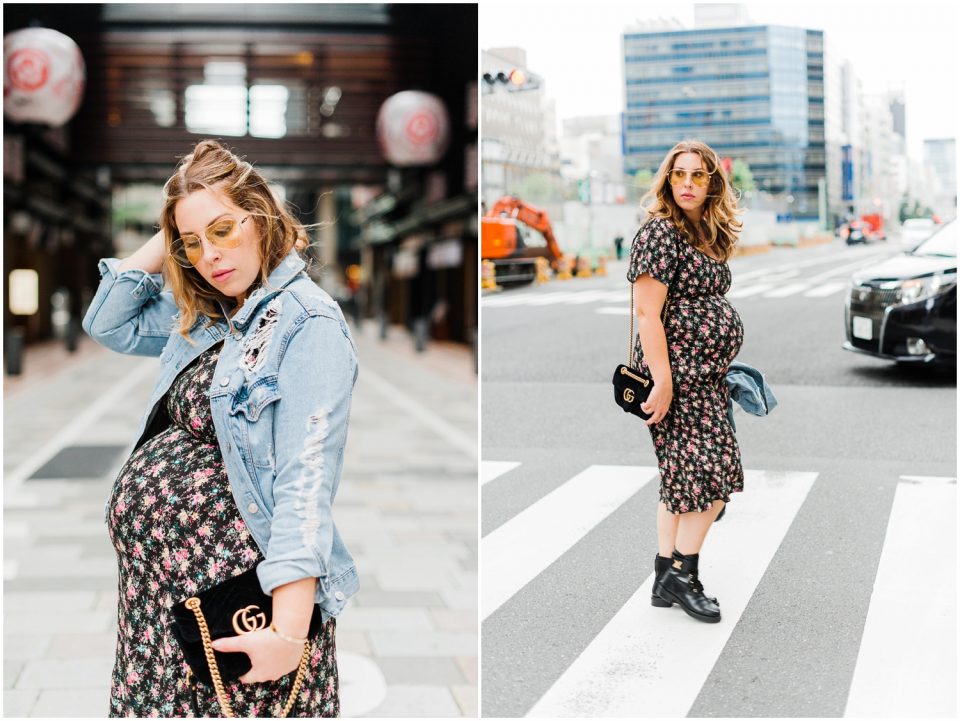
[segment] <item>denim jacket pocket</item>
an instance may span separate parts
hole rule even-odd
[[[281,398],[278,387],[276,375],[258,379],[249,385],[241,385],[231,400],[230,415],[240,435],[238,446],[246,463],[255,467],[272,469],[274,465],[273,432],[273,424],[270,418],[274,403]]]

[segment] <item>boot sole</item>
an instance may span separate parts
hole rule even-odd
[[[655,607],[668,608],[673,606],[673,602],[663,600],[655,594],[652,594],[651,599],[651,605]]]
[[[655,592],[654,596],[660,603],[652,603],[652,605],[659,606],[660,604],[667,604],[672,605],[675,603],[680,606],[685,613],[696,620],[707,623],[716,623],[721,620],[721,616],[706,616],[699,614],[685,606],[683,603],[667,590],[661,588]]]

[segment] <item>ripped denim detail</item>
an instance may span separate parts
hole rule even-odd
[[[281,296],[279,296],[269,303],[255,330],[244,339],[240,361],[240,366],[247,380],[262,367],[268,355],[267,350],[278,320],[282,304]]]
[[[322,487],[324,468],[324,445],[329,432],[329,410],[324,408],[308,419],[307,426],[308,435],[306,439],[303,451],[299,457],[304,469],[296,483],[298,498],[296,507],[301,513],[302,522],[299,528],[303,544],[308,547],[315,546],[315,537],[320,527],[321,520],[319,516],[318,503]]]

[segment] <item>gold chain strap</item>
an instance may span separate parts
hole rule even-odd
[[[211,642],[209,630],[204,616],[200,608],[200,599],[192,597],[185,602],[185,606],[195,614],[200,632],[206,658],[210,671],[218,701],[226,717],[235,719],[235,714],[225,691]],[[283,718],[287,717],[294,704],[304,678],[309,658],[309,644],[304,642],[304,647],[297,673],[290,695],[281,713],[278,717]]]
[[[633,345],[636,337],[634,333],[634,284],[630,283],[630,298],[631,302],[630,315],[630,333],[628,341],[628,347],[627,366],[631,366],[633,353]],[[661,314],[661,321],[665,328],[667,311],[669,306],[669,289],[665,298],[664,305]]]

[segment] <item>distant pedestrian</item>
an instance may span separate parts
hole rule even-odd
[[[741,228],[736,201],[716,153],[701,141],[683,141],[668,152],[644,201],[648,219],[633,241],[627,279],[633,286],[639,333],[634,343],[634,367],[652,375],[654,387],[643,409],[652,415],[647,424],[658,460],[661,481],[657,523],[659,553],[656,558],[652,605],[668,607],[677,602],[689,615],[706,622],[720,621],[719,602],[705,595],[698,568],[699,552],[712,522],[723,514],[732,494],[743,490],[743,475],[739,447],[728,417],[727,369],[740,351],[745,331],[737,311],[724,297],[731,285],[731,272],[728,263]],[[669,300],[665,322],[660,313]]]
[[[305,229],[274,196],[259,171],[214,141],[200,141],[165,185],[159,233],[126,260],[101,259],[102,280],[83,322],[84,329],[98,342],[120,353],[160,357],[160,372],[137,434],[134,450],[116,479],[107,507],[107,526],[119,560],[118,634],[109,716],[220,716],[232,711],[240,717],[283,715],[289,698],[292,716],[327,717],[340,714],[334,619],[358,588],[357,572],[334,524],[330,510],[340,479],[352,392],[358,369],[355,347],[338,305],[307,276],[299,252],[307,248]],[[256,566],[253,583],[272,596],[272,619],[245,608],[236,633],[211,644],[227,658],[248,657],[253,668],[225,686],[223,699],[210,684],[193,684],[185,658],[171,630],[171,606],[213,587],[236,582],[235,576]],[[172,289],[165,291],[161,268]],[[302,681],[294,697],[295,677]]]
[[[624,239],[622,235],[619,234],[615,237],[614,241],[616,252],[616,257],[619,261],[622,257],[622,253],[623,249]]]

